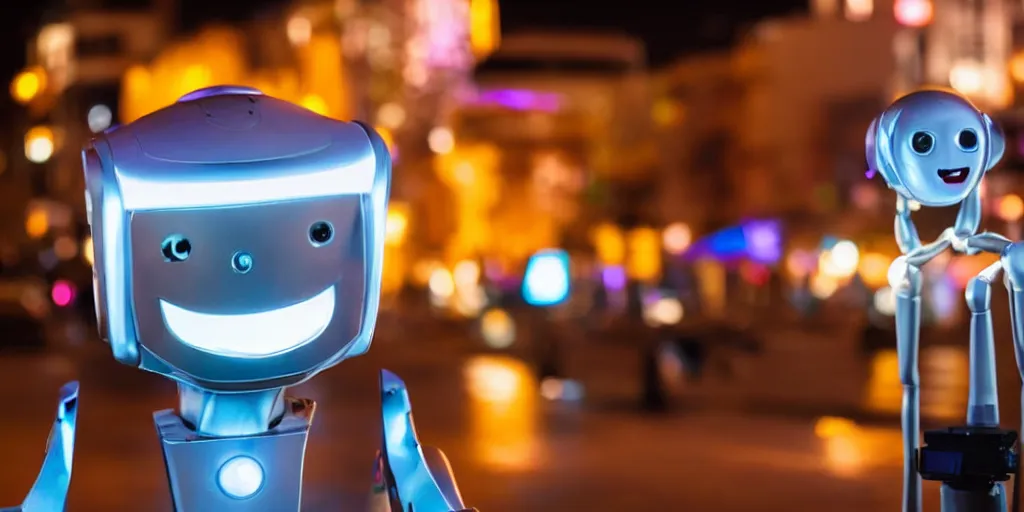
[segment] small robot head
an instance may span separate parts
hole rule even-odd
[[[293,385],[338,362],[368,351],[376,319],[380,292],[384,232],[391,168],[387,146],[373,130],[360,124],[335,121],[245,87],[219,87],[190,93],[177,103],[98,137],[83,151],[88,211],[95,247],[94,279],[101,333],[119,361],[207,389],[237,391]]]
[[[978,185],[984,174],[1001,159],[1004,149],[1003,134],[988,116],[981,112],[962,96],[953,92],[938,90],[924,90],[909,94],[897,100],[870,124],[866,138],[866,155],[871,171],[878,171],[890,187],[902,196],[928,206],[947,206],[959,203]]]

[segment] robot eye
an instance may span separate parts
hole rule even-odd
[[[166,262],[178,262],[185,261],[190,255],[192,247],[190,241],[182,235],[171,235],[164,239],[161,249]]]
[[[253,264],[253,258],[250,253],[242,252],[236,252],[232,258],[232,266],[235,271],[241,274],[245,274],[252,270]]]
[[[978,137],[975,131],[970,129],[965,129],[960,131],[957,137],[957,145],[964,151],[973,151],[977,149],[979,142]]]
[[[925,155],[931,152],[934,146],[935,139],[930,133],[918,131],[913,134],[911,140],[911,147],[914,152],[920,155]]]
[[[323,221],[317,221],[309,228],[309,236],[311,243],[315,246],[321,246],[330,242],[333,237],[333,228],[330,223]]]

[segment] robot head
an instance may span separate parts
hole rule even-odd
[[[938,90],[925,90],[912,93],[897,100],[870,124],[866,138],[866,155],[871,171],[879,172],[891,188],[904,197],[928,206],[947,206],[959,203],[978,185],[984,174],[1001,159],[1004,149],[1004,139],[1002,133],[989,117],[977,109],[965,98],[956,93]]]
[[[95,246],[94,282],[100,330],[119,361],[211,390],[236,391],[293,385],[344,359],[367,352],[375,324],[380,293],[384,230],[391,169],[386,145],[373,130],[356,123],[338,122],[247,88],[223,87],[193,92],[175,104],[101,136],[83,151],[89,215]]]

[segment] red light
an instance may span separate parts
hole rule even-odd
[[[70,283],[66,281],[57,281],[54,285],[51,292],[51,297],[55,305],[62,307],[67,306],[73,301],[75,293],[74,286]]]
[[[923,27],[929,24],[932,20],[934,12],[931,0],[897,0],[894,5],[894,14],[898,23],[905,26],[917,28]]]
[[[758,286],[763,286],[769,282],[771,275],[771,271],[763,265],[748,262],[744,262],[740,268],[741,277],[751,284]]]

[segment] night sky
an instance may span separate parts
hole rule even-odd
[[[501,6],[502,27],[505,32],[534,28],[591,28],[622,31],[639,36],[647,42],[652,63],[656,65],[666,62],[682,53],[726,46],[737,29],[762,17],[784,14],[805,9],[808,0],[676,0],[631,0],[627,2],[594,2],[587,0],[505,0]],[[63,2],[19,0],[7,2],[0,16],[0,78],[7,82],[25,64],[25,41],[35,30],[48,7]],[[282,0],[180,0],[181,26],[188,30],[211,20],[231,21],[248,18],[259,10],[284,4]],[[10,101],[4,93],[5,102]]]

